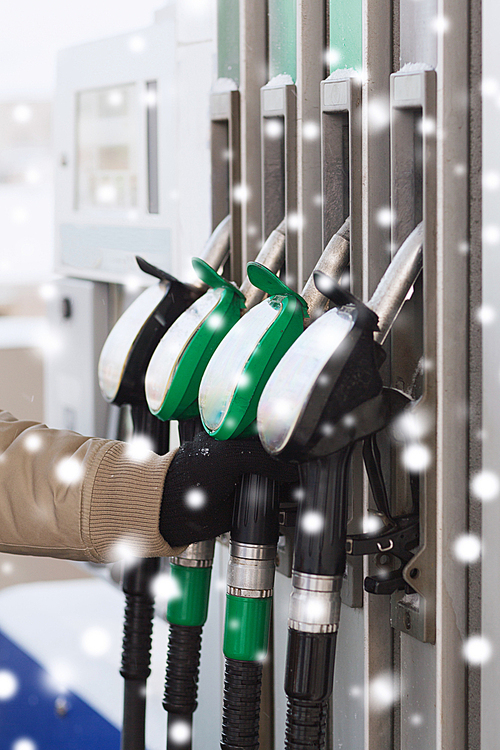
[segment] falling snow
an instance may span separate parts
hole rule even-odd
[[[483,187],[487,190],[492,191],[497,191],[500,187],[500,172],[494,170],[490,170],[483,173],[482,181]]]
[[[390,207],[381,207],[377,212],[376,216],[376,220],[378,225],[384,228],[389,228],[393,219],[393,213]]]
[[[376,533],[382,528],[384,524],[381,516],[377,514],[370,513],[363,516],[363,533]]]
[[[140,53],[144,51],[146,46],[146,41],[143,35],[134,35],[128,39],[128,46],[130,51],[136,54]]]
[[[437,15],[431,22],[431,28],[438,34],[443,34],[447,32],[450,28],[450,21],[448,17],[441,15]]]
[[[130,460],[137,462],[143,462],[150,458],[154,446],[152,441],[147,435],[136,435],[128,441],[125,453]]]
[[[95,626],[84,631],[81,641],[81,648],[86,654],[92,657],[99,657],[104,655],[110,648],[112,640],[108,631],[101,627]]]
[[[483,241],[486,244],[491,246],[496,245],[500,242],[500,227],[497,225],[489,225],[484,227],[482,235]]]
[[[12,113],[12,119],[16,122],[20,124],[25,124],[30,122],[33,116],[33,108],[26,104],[18,104],[13,108]]]
[[[311,511],[306,511],[302,517],[301,522],[302,529],[306,532],[310,534],[317,534],[323,529],[324,525],[324,517],[318,511],[310,510]]]
[[[415,442],[410,444],[403,449],[401,458],[403,466],[410,472],[417,473],[425,470],[431,465],[432,459],[432,453],[428,447],[418,442]]]
[[[12,750],[38,750],[37,744],[31,739],[27,737],[21,737],[15,741],[12,745]]]
[[[68,693],[69,687],[73,680],[73,670],[70,664],[63,660],[56,660],[47,666],[47,684],[50,689],[58,693]]]
[[[320,623],[328,622],[329,612],[329,603],[322,597],[309,593],[305,606],[305,612],[308,622],[322,622]]]
[[[57,288],[54,284],[46,283],[48,284],[43,284],[38,287],[38,293],[41,298],[46,301],[52,300],[56,297],[57,293]]]
[[[78,482],[83,477],[83,467],[80,461],[73,457],[69,457],[61,460],[57,465],[55,471],[57,477],[60,482],[70,485]]]
[[[474,563],[481,557],[481,540],[475,534],[463,534],[456,539],[453,545],[453,550],[456,558],[460,561],[466,563]]]
[[[140,555],[136,545],[129,540],[122,540],[113,546],[111,551],[113,559],[121,560],[130,565],[135,563],[137,559]]]
[[[436,131],[436,121],[432,118],[422,118],[419,126],[419,130],[422,135],[433,135]]]
[[[41,436],[37,433],[29,433],[24,440],[24,445],[25,449],[32,453],[39,451],[42,446],[42,440]]]
[[[9,670],[4,669],[0,671],[0,701],[6,701],[12,699],[16,694],[19,688],[18,680],[14,673]]]
[[[244,204],[248,202],[251,196],[251,192],[248,186],[244,184],[235,185],[233,192],[233,197],[235,202],[240,204]]]
[[[281,120],[277,119],[266,119],[264,126],[264,131],[266,136],[270,139],[280,139],[283,135],[283,124]]]
[[[196,487],[194,488],[190,488],[185,494],[185,502],[188,507],[195,510],[203,507],[206,503],[207,499],[207,494],[200,488]]]
[[[215,331],[221,328],[224,322],[224,316],[217,312],[213,312],[206,321],[205,324],[208,329]]]
[[[463,646],[463,656],[468,663],[474,666],[478,666],[484,664],[490,660],[493,650],[490,641],[483,636],[479,635],[468,637]]]
[[[376,711],[382,711],[390,707],[396,702],[398,695],[397,685],[394,684],[394,675],[388,672],[379,675],[371,680],[369,689],[371,705],[372,709]]]
[[[151,586],[151,592],[155,598],[163,602],[168,602],[177,599],[181,596],[182,592],[176,579],[168,573],[163,573],[163,572],[154,577]]]
[[[500,490],[500,481],[497,474],[487,469],[476,474],[471,481],[470,488],[472,495],[476,498],[484,502],[488,502],[497,498]]]
[[[373,131],[381,131],[389,126],[390,118],[389,102],[384,98],[377,98],[371,100],[368,106],[368,117]]]
[[[169,737],[173,743],[183,744],[186,743],[189,739],[191,735],[191,727],[186,721],[179,721],[172,722],[169,727]]]
[[[416,411],[408,410],[395,420],[392,426],[392,431],[395,439],[403,441],[417,441],[423,439],[429,432],[432,425],[432,421],[428,412],[423,410]]]
[[[305,220],[303,215],[295,212],[291,212],[287,217],[287,229],[294,231],[298,231],[305,226]]]
[[[302,134],[304,139],[308,141],[313,141],[318,139],[320,135],[320,127],[316,122],[312,121],[308,121],[303,124]]]
[[[337,48],[331,47],[327,52],[325,57],[327,65],[332,68],[338,65],[342,57],[342,53]]]
[[[497,79],[490,77],[482,79],[481,89],[483,96],[490,97],[495,96],[498,92],[499,87]]]
[[[321,424],[320,428],[320,432],[323,436],[328,437],[332,436],[334,434],[335,430],[334,426],[331,424],[326,422]]]
[[[491,305],[483,305],[476,310],[475,318],[477,322],[483,325],[489,325],[495,321],[497,314],[495,308]]]

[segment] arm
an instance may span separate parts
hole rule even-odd
[[[124,548],[143,558],[177,554],[182,550],[170,546],[159,533],[159,519],[165,475],[175,454],[171,452],[163,457],[151,452],[145,461],[135,461],[127,456],[127,444],[118,441],[84,437],[71,431],[50,429],[38,423],[16,419],[7,412],[0,411],[0,551],[99,562],[110,562],[124,556]]]

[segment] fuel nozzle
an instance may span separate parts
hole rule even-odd
[[[298,508],[289,617],[289,631],[285,685],[288,701],[285,748],[291,750],[307,747],[324,748],[327,704],[333,687],[336,636],[340,613],[340,588],[346,560],[346,534],[350,462],[354,443],[381,430],[407,401],[402,394],[382,387],[379,369],[384,357],[381,345],[420,271],[423,228],[420,224],[402,245],[367,305],[340,287],[336,281],[316,271],[314,279],[319,292],[333,303],[334,307],[312,323],[286,354],[270,378],[259,402],[258,425],[262,443],[269,453],[299,460],[304,497]]]

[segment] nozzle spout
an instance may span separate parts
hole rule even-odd
[[[422,250],[424,239],[424,224],[422,221],[411,233],[400,247],[383,276],[370,300],[367,304],[379,317],[379,331],[375,335],[376,342],[383,344],[394,322],[397,317],[412,286],[418,277],[422,267]]]
[[[281,269],[284,261],[286,237],[285,230],[285,220],[283,220],[269,235],[257,256],[256,261],[265,266],[275,274]],[[245,297],[247,310],[261,302],[265,296],[265,292],[254,286],[246,276],[240,288]]]
[[[208,263],[214,270],[218,270],[228,257],[230,249],[231,216],[227,215],[217,226],[212,233],[206,244],[200,257]],[[194,286],[203,286],[202,281],[197,281]]]
[[[314,280],[314,271],[321,271],[330,276],[338,280],[349,263],[350,241],[350,217],[348,217],[342,226],[330,239],[317,263],[313,272],[304,286],[301,296],[305,299],[308,305],[308,309],[311,320],[315,318],[324,311],[329,300],[316,288]]]

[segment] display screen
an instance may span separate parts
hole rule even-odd
[[[125,209],[135,209],[138,204],[138,138],[139,108],[137,88],[135,84],[126,84],[77,93],[76,140],[77,144],[76,163],[76,208]]]

